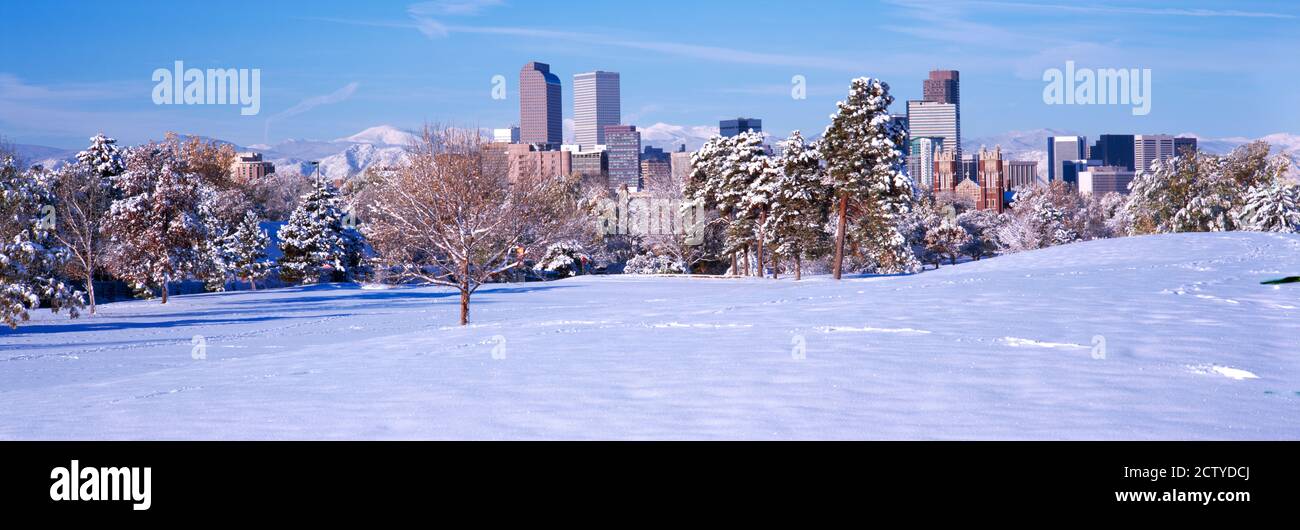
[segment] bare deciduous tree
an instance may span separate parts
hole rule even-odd
[[[369,217],[363,225],[367,236],[390,270],[402,277],[456,288],[460,294],[460,325],[468,324],[470,297],[480,286],[523,264],[529,256],[538,256],[550,242],[569,237],[576,230],[595,225],[583,216],[584,206],[569,178],[538,175],[529,171],[520,171],[521,178],[512,182],[508,165],[485,151],[487,145],[477,131],[445,127],[425,127],[421,140],[411,147],[407,163],[398,170],[380,175],[372,183],[374,195]]]

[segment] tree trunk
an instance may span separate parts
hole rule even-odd
[[[736,276],[738,273],[738,260],[737,256],[734,251],[731,255],[731,269],[730,271],[732,276]]]
[[[801,257],[797,251],[794,257],[795,261],[795,280],[797,281],[801,280]]]
[[[766,216],[766,212],[761,212],[759,220],[759,231],[756,251],[757,276],[761,278],[765,277],[764,264],[765,231],[764,224]]]
[[[835,254],[833,266],[833,277],[837,280],[841,279],[842,273],[842,264],[844,247],[846,234],[847,195],[840,197],[838,215],[837,230],[835,246]]]
[[[460,281],[460,325],[464,326],[468,324],[470,294],[469,281],[469,261],[467,258],[462,265],[462,275]],[[468,251],[466,255],[468,258]]]
[[[169,278],[165,278],[163,279],[161,292],[162,290],[161,303],[165,305],[168,301],[168,290]]]
[[[251,276],[247,278],[250,284],[250,290],[255,291],[257,290],[255,282],[255,278]]]
[[[87,273],[85,282],[88,294],[89,302],[89,312],[92,316],[96,314],[95,294],[93,276],[94,275]]]

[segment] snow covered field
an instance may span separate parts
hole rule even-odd
[[[1260,280],[1300,273],[1300,237],[1253,233],[1167,235],[1085,242],[898,277],[784,280],[641,277],[585,277],[555,282],[486,286],[474,297],[471,327],[456,328],[457,296],[442,288],[367,289],[331,286],[174,297],[166,307],[152,301],[107,304],[96,317],[72,320],[42,312],[16,331],[0,330],[0,439],[669,438],[870,439],[1300,439],[1300,285],[1262,286]]]

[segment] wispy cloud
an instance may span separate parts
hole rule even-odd
[[[988,0],[973,2],[977,5],[1020,9],[1030,9],[1073,12],[1078,13],[1142,15],[1156,16],[1199,17],[1260,18],[1295,19],[1298,15],[1290,13],[1234,10],[1230,9],[1178,8],[1100,5],[1070,4],[1051,4],[997,1]]]
[[[477,15],[489,8],[505,4],[502,0],[435,0],[408,5],[408,12],[414,15],[437,16],[468,16]]]
[[[335,91],[328,94],[310,97],[303,100],[289,108],[267,118],[265,123],[264,142],[268,142],[269,130],[272,123],[305,113],[319,106],[338,103],[349,99],[356,91],[359,86],[359,82],[353,81]]]

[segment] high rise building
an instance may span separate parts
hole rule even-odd
[[[909,169],[917,186],[921,189],[934,190],[934,154],[936,150],[942,150],[943,144],[943,137],[913,137],[909,144],[909,164],[915,162],[914,167],[909,165]]]
[[[681,150],[676,152],[670,153],[671,174],[675,182],[684,186],[689,180],[693,167],[691,159],[692,153]]]
[[[960,137],[957,104],[914,100],[907,102],[907,118],[910,138],[927,137],[938,137],[943,139],[943,149],[955,152],[957,161],[961,160]]]
[[[934,70],[929,73],[929,78],[923,81],[923,100],[932,102],[960,104],[959,79],[959,72],[954,70]]]
[[[493,142],[500,143],[512,144],[520,142],[520,128],[516,126],[506,128],[498,128],[493,130]]]
[[[1102,194],[1113,192],[1127,194],[1129,185],[1135,177],[1135,172],[1123,166],[1095,166],[1078,173],[1078,192],[1083,195]]]
[[[961,136],[960,91],[959,72],[955,70],[931,70],[928,79],[923,81],[923,100],[927,102],[954,105],[953,118],[955,132],[952,137],[957,141],[949,145],[957,153],[959,160],[962,153],[960,142]]]
[[[1175,138],[1170,135],[1135,135],[1134,140],[1134,158],[1137,172],[1144,172],[1149,170],[1154,162],[1167,160],[1175,156]]]
[[[719,122],[720,135],[724,137],[732,137],[744,132],[762,132],[762,123],[761,119],[751,118],[735,118],[737,119],[723,120]]]
[[[1198,140],[1194,137],[1175,137],[1174,142],[1175,156],[1182,156],[1189,150],[1194,153],[1198,147]]]
[[[573,174],[580,176],[585,183],[596,184],[608,187],[608,160],[604,146],[596,146],[595,148],[579,149],[571,150],[571,166]]]
[[[610,125],[605,127],[606,141],[606,148],[608,163],[609,187],[616,190],[625,185],[632,191],[639,190],[641,185],[640,170],[640,160],[641,142],[640,134],[633,125]]]
[[[543,144],[551,146],[559,146],[562,142],[563,128],[562,117],[561,84],[559,78],[550,71],[548,63],[530,62],[521,69],[519,86],[520,102],[520,142],[530,144]]]
[[[1054,136],[1047,139],[1048,163],[1048,183],[1062,179],[1067,161],[1086,159],[1087,143],[1086,136]]]
[[[621,123],[620,82],[620,74],[616,72],[596,71],[576,74],[573,83],[574,103],[573,110],[575,142],[584,146],[605,144],[604,126]]]
[[[1102,134],[1089,151],[1087,158],[1101,161],[1104,166],[1113,166],[1124,167],[1131,171],[1134,169],[1134,135]]]

